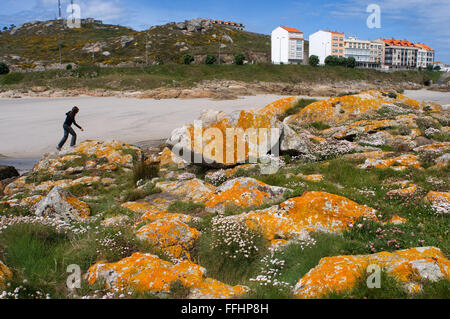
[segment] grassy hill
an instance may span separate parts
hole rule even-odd
[[[107,65],[130,64],[142,64],[146,63],[145,54],[147,44],[150,63],[167,63],[172,62],[179,63],[184,54],[189,53],[196,57],[195,63],[202,63],[206,54],[218,54],[220,44],[222,43],[221,54],[224,59],[239,52],[245,53],[247,57],[259,62],[269,61],[270,41],[269,36],[234,30],[223,26],[211,25],[206,28],[194,32],[178,29],[176,22],[160,26],[156,26],[144,31],[137,31],[123,26],[84,23],[81,28],[67,29],[63,21],[29,22],[19,28],[0,33],[0,59],[12,65],[22,69],[30,69],[54,63],[59,63],[59,43],[61,46],[62,64],[73,63],[80,65],[93,62]]]

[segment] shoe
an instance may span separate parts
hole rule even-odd
[[[57,150],[60,151],[61,151],[61,148],[60,147],[56,147]]]

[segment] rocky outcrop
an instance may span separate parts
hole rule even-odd
[[[258,210],[243,214],[230,217],[232,219],[241,220],[245,221],[250,228],[262,230],[268,240],[274,243],[277,239],[292,240],[304,240],[308,238],[308,233],[317,231],[331,233],[339,233],[353,226],[357,219],[364,217],[371,220],[377,221],[376,210],[364,205],[360,205],[344,197],[324,192],[306,192],[300,197],[292,198],[282,203],[263,210]]]
[[[318,298],[331,291],[342,292],[350,291],[356,284],[366,271],[370,265],[375,265],[384,270],[398,281],[404,284],[407,291],[414,292],[420,291],[421,287],[421,280],[427,280],[433,282],[441,280],[450,280],[450,261],[446,259],[440,250],[434,247],[422,247],[420,248],[414,248],[392,252],[385,252],[369,255],[357,255],[337,256],[322,258],[317,266],[309,271],[305,276],[298,281],[293,291],[296,297],[301,298]]]
[[[450,214],[450,192],[441,192],[431,191],[429,192],[428,192],[425,198],[431,205],[436,212],[446,214]]]
[[[16,177],[20,175],[18,171],[12,166],[8,166],[0,165],[0,181],[14,177]]]
[[[202,267],[187,260],[174,264],[163,260],[154,255],[136,252],[131,256],[123,259],[115,263],[109,263],[100,262],[90,267],[87,274],[87,279],[91,285],[99,281],[103,282],[107,289],[123,291],[151,292],[157,294],[170,293],[170,285],[178,281],[190,290],[190,294],[187,298],[229,298],[238,297],[249,290],[244,286],[231,286],[210,278],[206,278],[206,270]]]
[[[47,216],[63,220],[67,222],[75,221],[82,222],[88,219],[90,212],[89,206],[85,203],[72,196],[69,192],[59,187],[54,187],[45,198],[36,204],[35,215],[40,216]]]

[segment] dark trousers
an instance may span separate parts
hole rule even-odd
[[[71,134],[71,142],[70,146],[74,146],[76,143],[76,138],[77,136],[75,132],[72,127],[69,126],[64,124],[63,127],[64,131],[64,135],[62,139],[58,145],[58,148],[62,148],[65,143],[67,140],[69,134]]]

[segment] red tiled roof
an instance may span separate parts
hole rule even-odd
[[[388,44],[388,45],[395,46],[413,47],[415,47],[415,46],[412,42],[405,40],[388,39],[384,39],[383,38],[379,39],[381,40]]]
[[[289,32],[298,33],[303,33],[303,32],[295,28],[291,27],[280,26],[282,27],[280,28],[282,28]]]
[[[418,47],[419,47],[426,50],[430,51],[434,51],[433,49],[425,44],[420,43],[416,43],[415,46]]]

